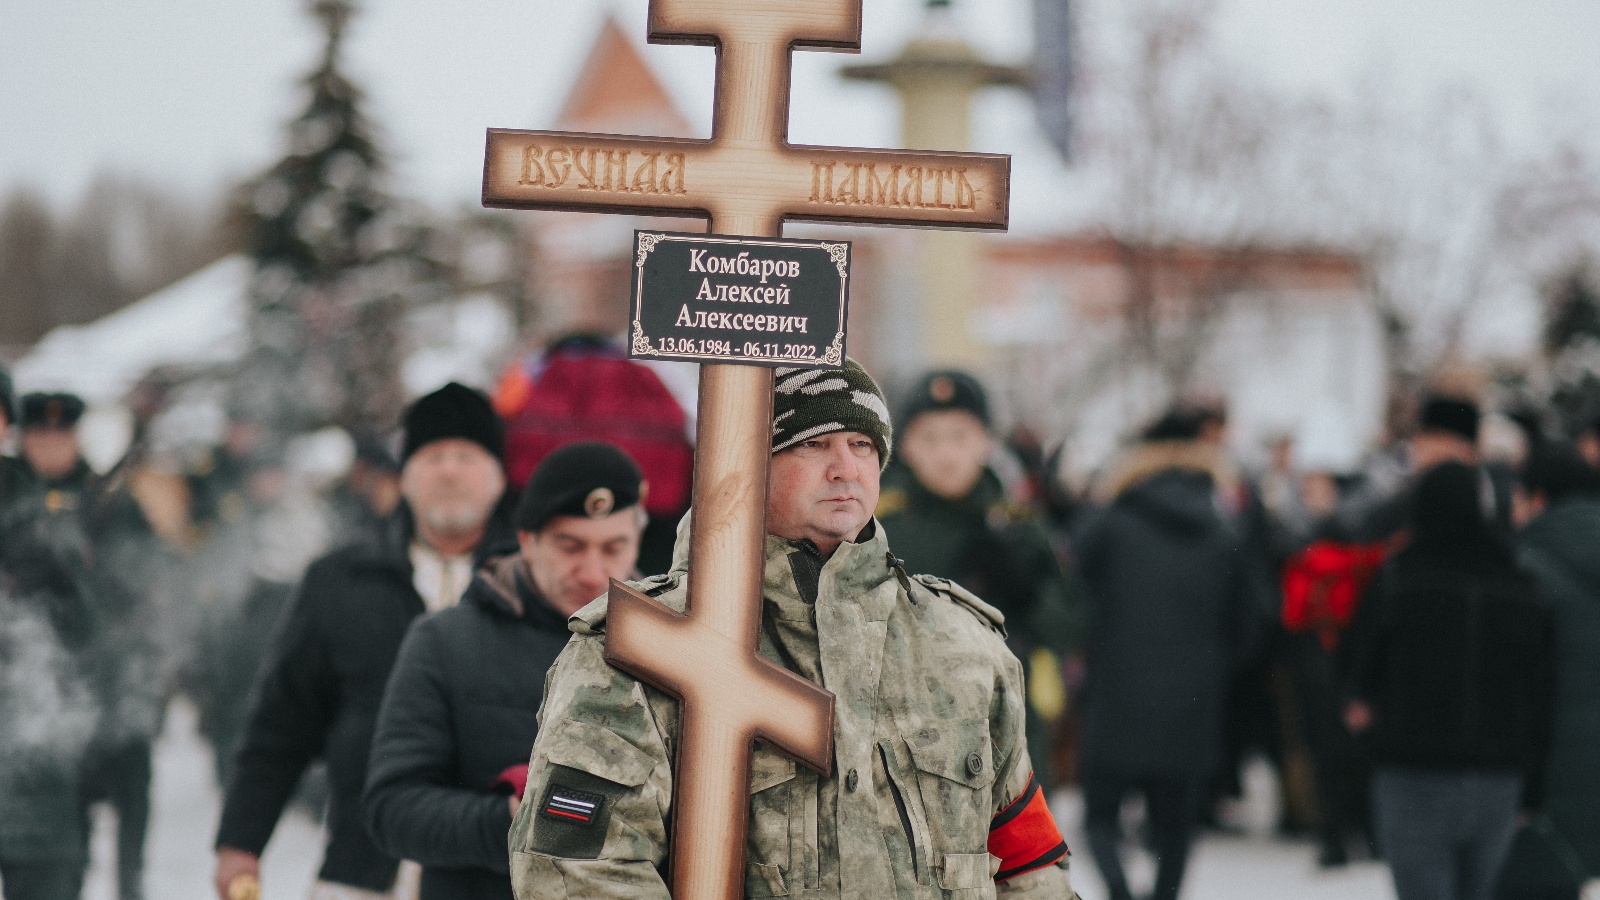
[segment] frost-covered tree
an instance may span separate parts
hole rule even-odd
[[[259,422],[282,436],[329,423],[358,428],[389,428],[396,421],[405,399],[399,378],[406,311],[445,292],[444,274],[433,250],[435,238],[419,208],[392,198],[384,189],[385,165],[373,128],[362,109],[363,94],[340,67],[341,50],[354,7],[352,0],[315,0],[309,8],[322,24],[327,40],[316,68],[303,80],[309,99],[302,113],[289,124],[287,154],[245,188],[244,201],[250,219],[248,249],[257,264],[249,287],[251,350],[234,388],[234,412]]]

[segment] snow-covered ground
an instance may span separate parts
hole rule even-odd
[[[213,895],[210,885],[211,848],[220,801],[212,779],[211,750],[196,734],[194,708],[182,699],[174,702],[156,753],[153,821],[148,845],[147,896],[152,900],[209,900]],[[1185,900],[1394,900],[1386,869],[1379,863],[1358,863],[1334,872],[1320,872],[1315,865],[1313,846],[1308,842],[1285,842],[1261,836],[1206,836],[1195,850],[1184,894]],[[321,829],[305,815],[293,812],[280,823],[264,858],[263,900],[304,900],[320,853]],[[83,900],[111,900],[114,896],[114,820],[102,811],[96,823],[92,865]],[[1082,805],[1074,792],[1061,791],[1052,804],[1072,847],[1087,848],[1080,829]],[[1103,900],[1105,894],[1084,848],[1075,853],[1074,882],[1085,900]],[[1132,867],[1135,888],[1149,885],[1154,872],[1147,857],[1142,856]],[[1260,808],[1241,812],[1242,820],[1262,825]],[[1247,781],[1259,785],[1262,781],[1258,773]]]

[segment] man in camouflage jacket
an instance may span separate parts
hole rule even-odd
[[[1072,899],[1065,846],[1033,777],[1023,733],[1023,680],[1020,664],[1004,645],[1003,616],[948,580],[908,576],[872,514],[890,445],[889,417],[876,383],[851,360],[843,371],[780,369],[777,388],[761,640],[761,655],[828,688],[836,694],[833,773],[822,777],[759,744],[752,759],[745,895],[755,897],[980,900],[985,897]],[[569,898],[665,899],[678,702],[604,663],[606,599],[579,610],[568,624],[575,635],[548,676],[527,788],[510,833],[512,880],[519,900]],[[681,531],[672,572],[636,586],[675,611],[687,606],[687,526]],[[574,796],[594,805],[579,819],[550,812]]]

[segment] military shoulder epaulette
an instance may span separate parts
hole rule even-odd
[[[929,575],[920,574],[912,577],[915,581],[935,592],[945,596],[966,609],[987,626],[1002,636],[1006,636],[1004,615],[998,610],[954,581]]]
[[[648,577],[632,584],[636,589],[650,597],[656,597],[674,588],[679,582],[679,573],[668,573]]]
[[[647,596],[657,600],[674,612],[683,613],[687,605],[684,595],[661,599],[683,584],[683,572],[676,571],[628,582],[629,586]],[[608,602],[602,602],[608,598],[602,598],[584,607],[574,614],[569,621],[569,629],[579,634],[596,634],[602,632],[608,616]]]

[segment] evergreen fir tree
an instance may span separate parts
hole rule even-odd
[[[314,0],[309,9],[322,23],[327,42],[316,68],[303,80],[310,102],[288,128],[288,153],[247,187],[244,200],[250,218],[248,248],[256,267],[249,289],[251,350],[234,388],[233,412],[283,436],[328,424],[385,430],[393,427],[405,402],[398,371],[403,351],[403,327],[407,310],[444,292],[442,267],[429,252],[434,237],[418,211],[383,192],[385,166],[371,124],[362,111],[362,93],[340,67],[340,53],[354,7],[353,0]]]

